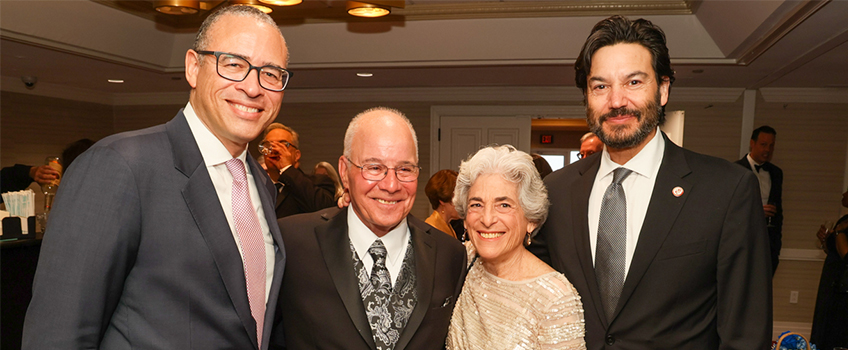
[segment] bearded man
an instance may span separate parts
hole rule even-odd
[[[545,180],[552,200],[549,219],[541,228],[534,251],[572,282],[582,298],[585,315],[587,349],[768,349],[772,330],[772,308],[769,249],[757,181],[751,172],[724,160],[691,152],[675,145],[659,129],[674,78],[663,31],[644,18],[633,21],[615,15],[596,24],[575,63],[577,85],[584,93],[589,128],[606,146],[603,151],[549,175]]]

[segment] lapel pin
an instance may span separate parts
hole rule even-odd
[[[683,188],[679,186],[673,188],[672,193],[675,197],[681,197],[684,192]]]

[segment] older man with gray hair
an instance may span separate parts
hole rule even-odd
[[[419,172],[416,135],[410,121],[397,110],[379,107],[362,112],[352,120],[345,135],[344,154],[338,161],[343,184],[350,197],[350,206],[345,209],[327,209],[316,213],[285,218],[279,221],[282,234],[287,243],[287,266],[280,300],[285,346],[289,349],[343,348],[348,349],[443,349],[452,310],[464,280],[466,263],[465,250],[459,242],[410,215],[416,195]]]

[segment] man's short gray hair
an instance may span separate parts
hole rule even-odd
[[[540,226],[546,221],[549,205],[547,189],[534,165],[531,155],[516,149],[512,145],[492,146],[481,149],[477,153],[461,163],[454,193],[453,203],[461,219],[466,219],[469,191],[471,186],[481,175],[490,174],[497,174],[507,181],[514,183],[518,186],[518,202],[527,220]]]
[[[300,149],[299,142],[299,134],[290,127],[280,123],[275,122],[268,125],[265,129],[263,133],[262,140],[265,141],[269,132],[276,129],[280,129],[288,131],[292,136],[292,140],[287,140],[290,142],[297,148]]]
[[[283,36],[282,31],[273,19],[267,14],[251,6],[241,5],[229,5],[221,8],[215,11],[206,18],[201,25],[196,35],[193,47],[193,51],[200,51],[207,50],[210,41],[209,32],[216,22],[221,18],[228,15],[253,18],[258,22],[268,25],[276,29],[282,38]],[[286,43],[286,50],[288,53],[288,48]],[[288,64],[288,54],[286,58]]]
[[[592,132],[587,132],[587,133],[583,135],[580,139],[581,144],[582,143],[589,139],[593,137],[597,137],[597,135]]]
[[[383,112],[394,115],[403,121],[408,127],[413,139],[415,150],[415,160],[418,161],[418,144],[417,135],[409,119],[400,111],[392,108],[379,106],[368,109],[356,115],[350,122],[345,134],[344,143],[343,155],[350,160],[351,158],[351,152],[353,140],[358,131],[363,118],[362,117],[373,112]]]

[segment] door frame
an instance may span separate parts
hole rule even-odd
[[[471,116],[491,116],[495,117],[528,116],[532,119],[586,119],[585,106],[518,105],[449,105],[447,106],[431,106],[430,135],[430,172],[428,178],[439,169],[440,159],[440,148],[439,133],[441,117],[454,115]],[[528,139],[531,135],[525,135]]]

